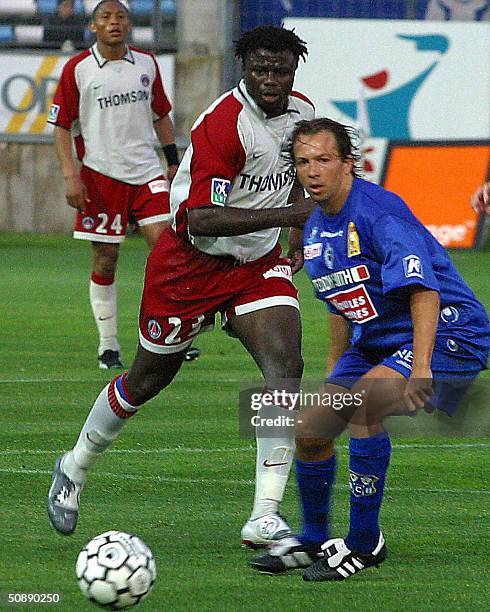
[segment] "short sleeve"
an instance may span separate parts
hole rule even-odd
[[[381,272],[382,286],[384,295],[401,291],[413,285],[419,285],[431,290],[439,291],[439,285],[432,266],[432,261],[425,237],[423,228],[411,223],[405,219],[392,215],[387,215],[376,221],[373,231],[373,242],[382,262]]]
[[[226,99],[209,112],[205,114],[191,132],[192,157],[190,167],[191,182],[187,204],[187,208],[215,205],[224,206],[233,181],[239,174],[245,163],[246,154],[239,126],[239,116],[242,105],[230,94]]]
[[[73,124],[79,117],[79,100],[80,96],[78,87],[76,80],[75,70],[77,63],[73,58],[66,63],[64,67],[53,99],[53,103],[48,116],[48,122],[66,129],[70,130]]]
[[[152,87],[152,102],[153,120],[155,121],[168,115],[172,108],[170,101],[168,99],[164,90],[162,78],[158,64],[154,56],[152,56],[155,66],[155,78]]]

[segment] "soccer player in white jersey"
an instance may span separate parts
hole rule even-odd
[[[136,221],[149,246],[153,247],[169,219],[169,183],[177,172],[178,162],[172,123],[169,114],[171,106],[165,94],[158,66],[153,54],[126,45],[130,24],[127,6],[116,0],[103,0],[94,8],[90,26],[97,39],[93,46],[69,60],[63,70],[48,120],[55,125],[54,134],[56,148],[65,181],[67,204],[78,210],[74,232],[74,238],[92,241],[93,263],[90,285],[90,301],[99,334],[98,360],[100,368],[122,368],[117,337],[117,301],[115,277],[119,248],[125,237],[128,218]],[[160,160],[154,146],[155,132],[161,144],[168,163],[168,174],[165,178]],[[72,134],[75,138],[77,156],[83,162],[80,172],[72,150]]]
[[[213,326],[216,313],[220,312],[226,329],[239,339],[255,360],[270,391],[298,392],[302,374],[301,329],[296,290],[291,281],[292,272],[301,267],[301,229],[312,207],[302,199],[302,190],[293,190],[295,203],[288,206],[295,177],[285,152],[295,123],[314,116],[313,106],[305,96],[291,90],[299,60],[307,54],[305,43],[290,30],[273,27],[260,27],[245,33],[236,45],[236,55],[243,62],[244,78],[235,89],[221,96],[198,118],[191,132],[191,141],[171,186],[172,227],[165,230],[148,258],[140,315],[138,351],[131,369],[108,384],[96,400],[74,448],[57,460],[47,506],[52,525],[61,533],[73,533],[78,517],[79,495],[91,467],[140,407],[170,383],[182,364],[185,352],[199,333]],[[278,513],[295,449],[291,434],[280,437],[258,437],[255,498],[252,513],[242,531],[242,542],[258,548],[291,533],[288,525]],[[299,228],[290,232],[289,259],[283,258],[278,240],[281,227]]]

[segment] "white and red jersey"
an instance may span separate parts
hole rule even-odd
[[[111,178],[130,184],[143,185],[164,172],[155,147],[155,137],[153,122],[167,115],[172,108],[164,91],[160,72],[155,58],[151,53],[128,46],[124,59],[110,61],[104,58],[95,43],[91,48],[82,52],[69,60],[64,67],[47,122],[72,131],[76,139],[77,152],[84,165]]]
[[[294,166],[285,153],[294,125],[301,120],[311,120],[314,116],[314,105],[302,94],[294,92],[290,95],[287,111],[280,116],[268,118],[247,92],[243,80],[238,86],[218,99],[198,118],[191,131],[191,143],[186,151],[172,184],[170,198],[175,230],[178,234],[191,240],[194,246],[205,253],[219,256],[230,255],[243,262],[256,260],[269,252],[277,244],[280,228],[272,228],[237,236],[222,237],[190,236],[188,232],[187,213],[190,208],[215,205],[252,209],[277,208],[286,206],[295,176]]]

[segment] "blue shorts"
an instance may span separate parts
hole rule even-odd
[[[434,394],[428,402],[434,407],[450,415],[454,413],[470,385],[484,368],[480,360],[466,351],[457,353],[444,352],[436,346],[434,350],[431,364]],[[351,346],[341,357],[326,382],[350,388],[364,375],[374,367],[378,365],[382,365],[398,372],[406,378],[410,378],[413,355],[413,344],[409,343],[401,346],[396,352],[387,357],[378,359],[368,355],[359,349]]]

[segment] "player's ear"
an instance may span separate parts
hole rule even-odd
[[[96,26],[93,20],[89,24],[89,29],[92,33],[96,33]]]

